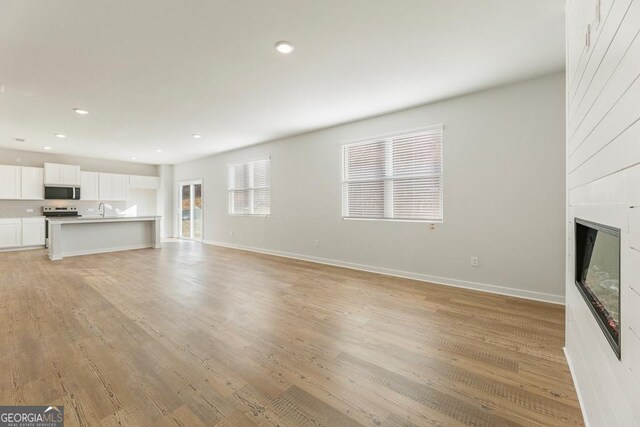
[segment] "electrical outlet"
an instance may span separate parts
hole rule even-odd
[[[479,257],[473,256],[471,258],[471,266],[474,267],[479,267]]]
[[[230,230],[229,232],[229,236],[233,236],[233,230]]]
[[[29,208],[25,210],[27,211],[25,212],[29,213],[33,213],[34,210],[31,208]]]
[[[88,212],[94,212],[94,208],[88,208]]]
[[[315,240],[314,242],[314,246],[317,247],[321,246],[320,245],[320,241],[319,240]]]

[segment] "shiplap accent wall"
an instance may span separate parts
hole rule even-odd
[[[568,213],[567,311],[566,349],[587,422],[592,426],[640,426],[640,244],[640,206],[640,189],[640,0],[568,0],[567,5],[567,154],[569,206]],[[621,342],[622,358],[618,360],[574,283],[573,219],[578,217],[622,229],[621,242]]]

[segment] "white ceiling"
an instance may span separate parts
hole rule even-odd
[[[425,103],[560,70],[564,67],[564,0],[170,0],[51,1],[17,0],[3,2],[0,17],[0,98],[0,147],[41,151],[43,146],[53,146],[53,152],[111,159],[158,163],[173,163]],[[284,57],[272,48],[278,40],[288,40],[296,46],[293,54]],[[82,117],[71,111],[75,106],[91,112]],[[55,137],[55,132],[68,135],[64,141]],[[192,133],[203,134],[201,139],[191,138]],[[28,140],[15,143],[15,137]]]

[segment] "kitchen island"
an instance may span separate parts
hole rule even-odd
[[[111,217],[53,218],[48,220],[49,256],[50,260],[59,260],[65,257],[147,248],[161,248],[160,222],[161,216],[141,216],[139,217]]]

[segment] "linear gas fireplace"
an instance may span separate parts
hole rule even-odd
[[[620,357],[620,229],[619,229],[575,218],[575,237],[576,285],[587,303],[618,358]]]

